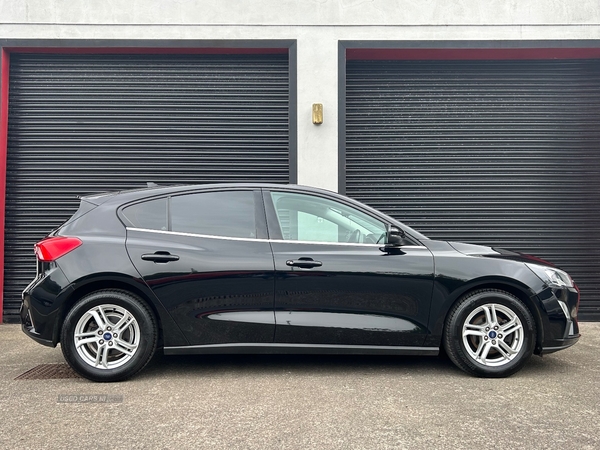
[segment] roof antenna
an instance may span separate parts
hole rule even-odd
[[[153,182],[147,182],[147,187],[150,188],[154,187],[158,187],[158,184],[157,184]]]

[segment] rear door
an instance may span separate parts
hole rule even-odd
[[[272,255],[266,232],[265,218],[260,191],[247,190],[208,191],[195,192],[150,200],[125,207],[120,213],[127,224],[127,249],[133,264],[182,330],[191,345],[234,343],[269,343],[273,341],[275,325],[273,309],[274,267]]]

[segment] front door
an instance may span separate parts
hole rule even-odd
[[[381,220],[353,206],[325,197],[284,190],[265,192],[265,200],[276,273],[275,290],[276,342],[337,345],[412,346],[422,345],[425,338],[433,285],[433,257],[429,250],[416,242],[393,252],[382,252],[387,225]]]

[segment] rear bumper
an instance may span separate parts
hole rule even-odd
[[[58,340],[58,334],[55,326],[56,322],[54,319],[56,316],[56,312],[51,314],[51,318],[45,317],[31,307],[31,297],[27,294],[24,293],[23,300],[20,310],[21,327],[23,332],[28,336],[37,342],[45,346],[56,347]],[[37,329],[35,324],[39,324]]]
[[[69,284],[62,271],[56,265],[42,276],[38,276],[22,293],[23,302],[20,309],[20,316],[23,332],[28,336],[40,344],[52,347],[57,345],[59,338],[59,320],[62,301],[69,290]]]
[[[56,347],[56,343],[52,342],[54,341],[42,338],[39,334],[37,334],[34,328],[30,326],[28,327],[23,322],[21,327],[23,332],[28,336],[37,342],[43,345],[50,347]]]

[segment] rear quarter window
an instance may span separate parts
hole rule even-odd
[[[127,226],[131,226],[138,228],[167,231],[168,230],[167,211],[167,198],[162,198],[135,204],[127,207],[122,210],[122,215],[127,222]]]

